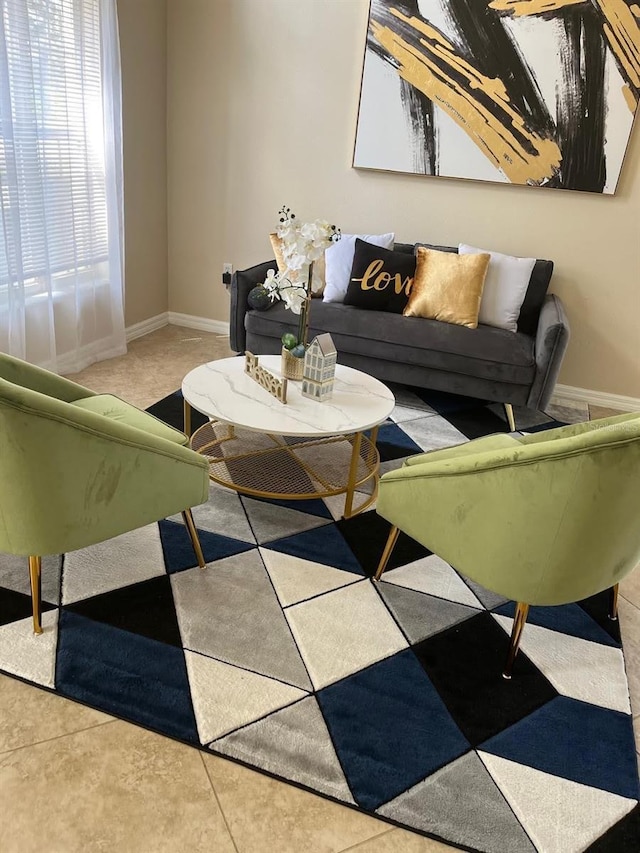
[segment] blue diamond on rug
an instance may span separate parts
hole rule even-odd
[[[470,747],[411,651],[406,650],[318,692],[317,697],[346,777],[357,803],[372,811],[467,751]]]
[[[192,544],[185,526],[168,520],[161,520],[159,524],[160,535],[165,559],[167,573],[179,572],[197,566],[197,560]],[[207,531],[198,530],[199,537],[205,562],[210,562],[250,550],[253,546],[245,542]]]
[[[639,795],[637,757],[623,748],[633,736],[633,727],[630,715],[561,696],[481,745],[480,749],[520,764],[532,767],[550,774],[636,800]],[[616,756],[615,762],[610,758]]]
[[[56,688],[61,694],[175,737],[198,744],[198,738],[183,650],[178,648],[100,623],[62,609],[59,621],[56,672]]]
[[[364,575],[364,571],[336,525],[332,523],[315,529],[267,543],[269,549],[316,562],[320,561],[324,564],[360,575]]]

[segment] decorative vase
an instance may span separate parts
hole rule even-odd
[[[303,376],[304,366],[304,358],[297,357],[291,354],[291,352],[284,347],[282,347],[281,356],[281,372],[283,377],[292,380],[301,380]]]

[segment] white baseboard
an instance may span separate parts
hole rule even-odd
[[[205,331],[224,336],[229,336],[229,323],[221,321],[170,311],[168,314],[168,320],[169,324]]]
[[[566,385],[558,384],[555,387],[553,397],[568,400],[582,402],[588,404],[610,408],[626,412],[633,412],[640,411],[640,398],[636,398],[628,396],[608,393]]]
[[[165,326],[170,322],[168,311],[142,321],[126,328],[126,338],[127,342],[146,335]]]

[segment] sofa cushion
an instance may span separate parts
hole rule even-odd
[[[531,384],[535,373],[534,337],[481,325],[473,329],[437,321],[382,312],[373,312],[351,306],[314,301],[310,314],[310,337],[320,332],[331,332],[340,359],[340,352],[375,357],[382,360],[431,368],[517,384]],[[247,331],[253,336],[280,339],[281,335],[293,327],[297,319],[279,303],[266,312],[247,312],[245,322]]]
[[[412,254],[384,249],[357,238],[351,276],[343,304],[370,310],[387,311],[401,315],[408,300],[416,268],[416,257]]]
[[[537,330],[539,317],[549,285],[553,271],[554,265],[552,261],[541,259],[536,260],[518,318],[517,331],[529,335],[535,335]],[[448,247],[424,243],[416,243],[415,248],[421,246],[442,251],[457,252],[457,247]],[[398,243],[394,249],[401,250]]]
[[[490,258],[481,301],[478,319],[481,323],[515,332],[521,308],[536,260],[535,258],[524,258],[507,255],[494,251],[482,249],[461,243],[458,248],[460,255],[485,253],[489,252]]]
[[[432,319],[465,326],[472,329],[477,328],[479,310],[484,283],[490,258],[490,254],[464,255],[417,247],[416,252],[416,270],[413,285],[407,306],[404,310],[403,315]]]
[[[323,296],[323,300],[327,302],[343,302],[350,279],[350,274],[353,263],[356,239],[361,239],[387,249],[392,249],[394,242],[394,232],[375,235],[361,234],[342,234],[340,239],[325,250],[325,288]]]

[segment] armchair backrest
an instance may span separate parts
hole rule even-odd
[[[78,549],[182,510],[203,500],[202,494],[207,482],[206,460],[188,448],[130,425],[73,405],[72,400],[92,396],[92,392],[62,378],[3,355],[0,359],[0,552],[43,555]]]
[[[527,436],[502,449],[438,461],[412,465],[382,478],[378,511],[466,575],[502,595],[531,604],[557,604],[580,600],[615,584],[640,561],[640,415],[628,415]],[[415,516],[409,527],[393,518],[396,501],[402,501],[405,517]],[[419,505],[422,518],[418,519],[412,505]]]

